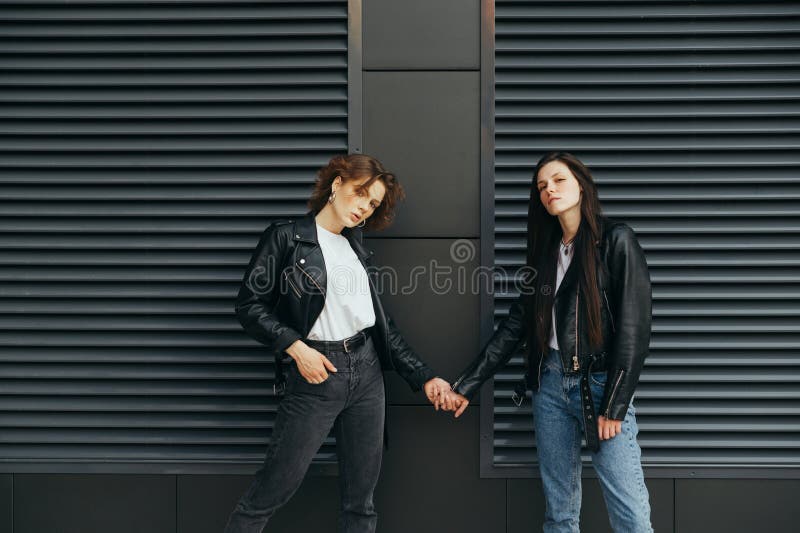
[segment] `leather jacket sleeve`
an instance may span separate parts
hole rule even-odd
[[[490,339],[479,354],[456,381],[452,389],[470,400],[487,379],[492,376],[504,366],[523,342],[527,340],[528,328],[525,319],[524,305],[523,300],[524,296],[520,295],[511,307],[508,316],[502,320]]]
[[[248,335],[267,346],[270,350],[280,354],[293,343],[302,337],[299,333],[279,320],[274,312],[280,295],[280,272],[285,260],[289,239],[289,232],[281,230],[284,224],[274,223],[265,229],[244,275],[235,306],[236,316]]]
[[[436,376],[434,372],[418,357],[413,349],[407,342],[391,317],[386,313],[386,320],[388,331],[387,333],[391,359],[395,370],[409,385],[415,391],[420,391],[425,383]]]
[[[638,382],[645,359],[649,352],[651,328],[652,304],[651,285],[645,256],[632,229],[626,225],[621,225],[613,231],[609,241],[609,271],[616,311],[614,319],[616,326],[611,345],[610,362],[604,396],[599,413],[611,419],[620,420],[624,419]]]

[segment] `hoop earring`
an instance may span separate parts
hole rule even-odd
[[[356,226],[357,227],[364,227],[366,223],[366,219],[363,219],[361,223]]]
[[[332,204],[334,201],[336,196],[336,192],[334,191],[329,195],[328,202]]]

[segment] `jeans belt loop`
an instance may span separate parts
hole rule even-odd
[[[361,340],[362,338],[366,340],[366,335],[365,330],[360,330],[357,334],[353,336],[352,342],[357,342]],[[348,345],[348,339],[344,339],[343,342],[343,347],[346,353],[350,353],[351,349]]]

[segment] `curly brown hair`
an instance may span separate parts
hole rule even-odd
[[[404,190],[393,173],[386,170],[380,161],[368,155],[363,154],[335,155],[325,166],[318,170],[316,183],[308,203],[308,208],[317,213],[325,207],[332,190],[332,184],[337,176],[341,176],[343,182],[359,178],[370,177],[358,189],[366,191],[379,178],[386,188],[383,200],[375,211],[366,221],[364,230],[380,230],[389,226],[393,221],[397,205],[405,196]]]

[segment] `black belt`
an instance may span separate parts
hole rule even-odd
[[[580,385],[582,406],[584,421],[586,442],[589,449],[595,453],[599,451],[600,443],[596,417],[597,417],[589,382],[589,376],[593,365],[605,359],[606,353],[605,352],[598,354],[591,354],[580,358],[581,378]]]
[[[312,347],[324,353],[328,353],[334,351],[349,353],[366,343],[371,329],[367,328],[358,332],[354,335],[345,339],[336,341],[303,340],[303,342]]]
[[[370,335],[371,328],[367,328],[358,332],[354,335],[345,339],[336,341],[321,341],[317,340],[303,339],[303,342],[309,346],[325,354],[335,351],[349,353],[365,344]],[[286,379],[283,370],[283,357],[279,353],[276,358],[275,379],[273,387],[273,391],[276,396],[284,394],[286,386]]]

